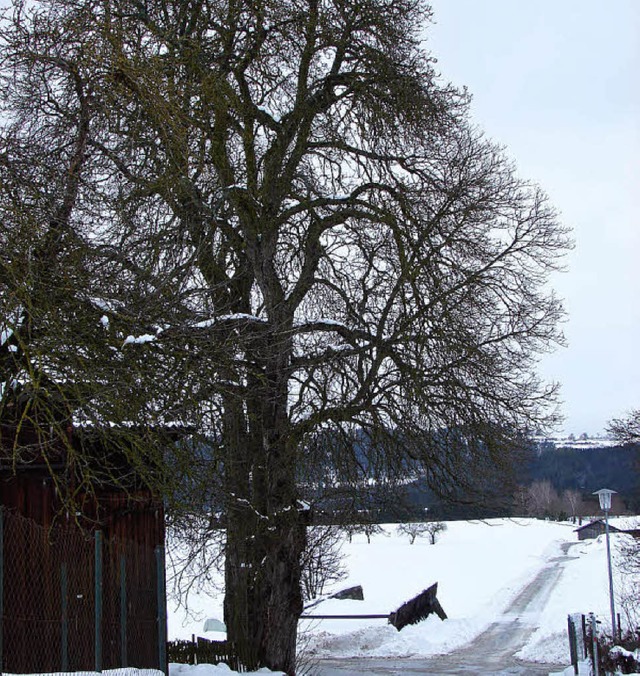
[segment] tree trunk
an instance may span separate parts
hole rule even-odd
[[[251,388],[254,394],[245,411],[239,406],[235,411],[236,421],[229,421],[226,434],[227,456],[226,476],[228,495],[228,517],[224,606],[228,637],[235,645],[242,663],[251,670],[262,667],[283,671],[292,676],[295,672],[297,625],[303,606],[301,586],[301,560],[306,540],[306,515],[299,510],[295,475],[295,451],[287,443],[286,397],[267,391],[263,382]]]
[[[301,555],[305,545],[306,527],[303,516],[294,504],[280,505],[281,509],[268,516],[258,513],[241,498],[237,507],[229,511],[226,557],[225,592],[225,618],[229,640],[235,644],[242,663],[251,670],[265,666],[274,670],[281,670],[292,676],[295,672],[297,625],[303,606],[301,587]]]

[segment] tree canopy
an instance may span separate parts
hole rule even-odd
[[[640,410],[637,409],[628,413],[625,417],[612,419],[609,424],[607,430],[612,437],[617,441],[624,444],[636,444],[640,443]]]

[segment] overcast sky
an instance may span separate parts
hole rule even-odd
[[[561,382],[565,433],[596,435],[604,429],[608,420],[640,406],[640,112],[640,0],[521,0],[432,0],[435,24],[426,31],[427,46],[438,59],[437,68],[445,80],[467,86],[473,95],[472,116],[489,136],[505,145],[523,177],[533,179],[543,187],[561,213],[563,223],[572,226],[575,249],[567,258],[568,271],[552,282],[564,300],[569,319],[563,328],[569,345],[542,361],[541,372],[546,378]]]

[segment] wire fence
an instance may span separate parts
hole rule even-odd
[[[0,673],[26,674],[60,672],[98,672],[108,669],[131,667],[167,671],[164,548],[110,536],[108,531],[87,532],[71,521],[46,528],[14,512],[0,508]]]

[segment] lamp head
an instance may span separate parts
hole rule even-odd
[[[618,492],[608,489],[601,489],[593,493],[594,495],[598,495],[600,506],[601,509],[606,512],[610,510],[611,508],[612,497],[611,496]]]

